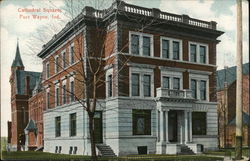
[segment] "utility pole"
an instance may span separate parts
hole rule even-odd
[[[235,158],[236,160],[240,160],[242,157],[242,82],[243,84],[242,79],[242,0],[237,0],[237,54],[236,58],[237,70],[236,92],[236,139],[235,154]]]

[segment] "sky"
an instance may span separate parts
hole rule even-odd
[[[10,74],[11,64],[15,56],[17,37],[19,40],[19,46],[23,62],[26,70],[29,71],[36,71],[41,72],[42,70],[41,60],[35,55],[42,49],[42,45],[45,43],[67,23],[70,18],[65,14],[66,5],[63,0],[4,0],[0,2],[1,8],[1,23],[0,27],[1,49],[1,128],[1,136],[7,136],[7,121],[11,119],[10,88],[9,80]],[[207,21],[216,21],[218,30],[225,32],[223,35],[218,38],[221,42],[217,46],[217,63],[218,69],[222,69],[225,66],[234,66],[236,61],[236,0],[124,0],[125,2],[149,8],[158,8],[162,11],[178,14],[186,14],[190,17]],[[248,4],[247,0],[243,0],[243,49],[243,63],[249,62],[249,39]],[[36,15],[44,17],[48,15],[48,19],[35,19],[31,16],[35,13],[21,12],[24,8],[28,9],[32,8],[41,9],[45,8],[56,9],[60,9],[62,12],[47,13],[49,12],[42,12]],[[90,5],[94,7],[102,5],[104,8],[110,5],[114,0],[105,0],[102,4],[103,0],[84,0],[85,4]],[[46,29],[50,32],[43,33]],[[30,15],[30,19],[26,17]],[[34,41],[37,39],[41,41]]]

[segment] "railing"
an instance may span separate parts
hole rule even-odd
[[[120,11],[122,11],[119,13],[129,13],[152,17],[163,20],[177,22],[186,24],[203,28],[214,29],[215,31],[216,27],[216,22],[212,21],[208,22],[209,21],[204,21],[192,18],[191,18],[187,15],[180,15],[164,12],[160,11],[159,9],[153,8],[151,9],[134,5],[128,4],[120,0],[116,0],[108,9],[102,10],[97,10],[91,7],[88,7],[88,6],[84,8],[83,13],[85,15],[91,16],[97,18],[103,18],[111,12],[115,10]]]
[[[192,99],[192,91],[190,90],[185,89],[183,90],[170,89],[164,88],[157,88],[157,97],[175,98],[191,99]]]
[[[165,12],[161,12],[160,15],[160,19],[164,19],[170,21],[182,22],[182,16],[169,13]]]
[[[145,8],[137,6],[126,4],[124,7],[124,11],[127,12],[134,13],[146,16],[151,16],[152,14],[152,10],[150,9]]]

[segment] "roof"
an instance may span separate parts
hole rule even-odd
[[[31,92],[34,88],[36,84],[36,83],[40,78],[41,73],[39,72],[35,72],[19,70],[16,70],[15,73],[16,92],[16,94],[24,95],[25,94],[26,84],[26,77],[28,76],[30,80],[29,85],[30,83],[30,91],[28,92],[32,93]]]
[[[236,66],[232,66],[234,67],[230,67],[226,69],[218,70],[217,73],[217,91],[224,89],[224,82],[227,82],[228,84],[228,86],[232,84],[236,79]],[[243,63],[243,75],[249,74],[249,63],[245,63],[244,65]]]
[[[16,52],[15,59],[14,59],[11,67],[24,67],[20,54],[19,48],[19,44],[17,41],[17,45]]]
[[[149,18],[151,23],[151,19],[159,21],[161,25],[163,22],[167,24],[171,24],[174,28],[183,27],[186,29],[196,30],[195,34],[200,33],[200,31],[204,32],[215,39],[219,36],[225,33],[216,29],[216,22],[212,21],[205,21],[197,19],[192,18],[187,15],[179,15],[162,11],[158,9],[154,8],[147,8],[126,3],[121,0],[115,0],[109,8],[101,10],[99,10],[89,6],[85,6],[82,11],[72,21],[68,22],[62,30],[53,36],[51,40],[45,44],[44,44],[42,49],[37,56],[43,58],[60,45],[75,33],[79,31],[79,28],[84,28],[83,26],[87,24],[86,22],[91,22],[95,24],[98,22],[104,23],[111,18],[116,18],[120,15],[125,17],[132,16],[132,18],[130,19],[137,20],[133,18],[135,18],[147,20],[144,18]],[[183,30],[183,28],[180,29]],[[219,40],[216,41],[219,42]]]
[[[31,119],[31,121],[30,119],[25,129],[23,130],[30,131],[36,131],[37,129],[35,122]]]
[[[36,84],[32,92],[32,94],[33,96],[40,92],[42,89],[42,82],[41,84],[42,80],[42,76],[41,78],[42,75],[40,75],[39,79],[36,80]]]
[[[248,113],[243,112],[242,117],[243,125],[250,125],[250,115],[246,114]],[[228,125],[236,125],[236,118],[234,117],[235,118],[231,120]]]

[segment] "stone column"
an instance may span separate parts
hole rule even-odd
[[[29,141],[29,131],[28,130],[24,130],[25,132],[25,147],[24,145],[25,151],[28,151]]]
[[[184,143],[187,143],[188,141],[188,115],[186,109],[184,112],[185,128],[185,139]]]
[[[189,141],[192,142],[192,111],[189,111]]]
[[[182,112],[178,112],[177,115],[178,125],[180,130],[180,134],[178,134],[180,137],[180,143],[183,144],[183,134],[184,130],[183,127],[184,129],[183,122],[183,116]]]
[[[165,136],[166,140],[165,140],[167,144],[169,142],[168,133],[168,110],[166,110],[165,113],[165,131],[166,129],[165,133],[166,137]]]
[[[160,112],[160,142],[164,142],[164,137],[165,139],[164,134],[164,112],[162,109]]]

